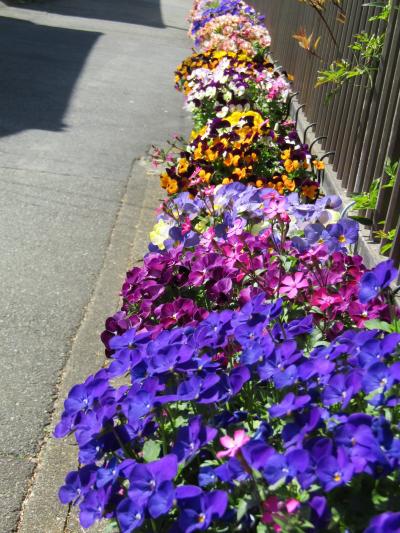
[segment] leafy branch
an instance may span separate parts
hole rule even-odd
[[[354,41],[349,47],[353,53],[353,58],[351,62],[345,59],[336,60],[325,70],[319,71],[316,84],[316,87],[326,84],[331,84],[336,86],[329,96],[341,88],[346,81],[355,78],[361,78],[367,75],[369,86],[373,85],[373,75],[381,58],[386,35],[386,31],[379,34],[369,34],[364,31],[354,36]],[[385,3],[375,2],[362,5],[365,7],[371,6],[378,7],[381,11],[376,15],[369,18],[369,21],[379,20],[388,21],[392,7],[392,2],[390,0]]]

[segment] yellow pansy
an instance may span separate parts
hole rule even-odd
[[[189,164],[188,160],[184,158],[180,158],[178,162],[178,165],[177,170],[179,174],[183,174],[184,173],[188,170]]]
[[[204,182],[209,183],[211,179],[211,173],[206,171],[202,169],[198,174],[200,179]]]
[[[174,193],[178,192],[178,184],[176,180],[174,179],[170,179],[167,187],[167,191],[169,195],[176,194]]]
[[[170,180],[170,179],[167,173],[166,174],[165,172],[161,174],[160,179],[160,183],[162,188],[166,189]]]

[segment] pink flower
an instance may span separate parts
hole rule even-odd
[[[299,501],[293,498],[286,500],[286,502],[281,501],[275,496],[271,496],[263,502],[263,513],[261,521],[265,524],[272,525],[274,531],[279,532],[283,530],[279,524],[275,523],[275,519],[278,518],[281,522],[284,518],[284,514],[281,512],[286,509],[287,513],[291,514],[295,513],[299,509],[300,505]]]
[[[290,218],[287,213],[286,206],[286,198],[278,198],[276,199],[271,199],[268,206],[264,210],[265,215],[270,219],[277,217],[282,221],[289,222]]]
[[[281,283],[280,294],[286,294],[290,299],[295,298],[298,293],[300,289],[308,287],[308,281],[304,278],[304,274],[301,272],[296,272],[293,277],[288,275],[284,277]]]
[[[246,434],[244,430],[235,430],[233,438],[228,435],[221,437],[220,440],[221,445],[227,449],[217,453],[217,458],[230,457],[234,457],[241,447],[249,441],[250,437]]]
[[[285,506],[288,513],[291,514],[295,513],[299,508],[300,506],[300,502],[297,500],[293,498],[291,498],[285,502]]]
[[[190,216],[187,216],[181,226],[182,235],[185,235],[190,232],[191,228],[191,221],[189,217]]]
[[[282,527],[275,523],[274,518],[275,517],[282,519],[282,515],[278,512],[281,510],[283,502],[280,502],[276,496],[270,496],[267,500],[263,502],[263,514],[261,519],[264,524],[272,525],[273,529],[278,532],[280,532]]]

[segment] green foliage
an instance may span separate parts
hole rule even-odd
[[[392,163],[389,158],[386,162],[385,167],[385,173],[389,178],[389,180],[387,184],[382,187],[384,188],[393,188],[395,185],[396,180],[399,167],[400,163],[400,161],[394,162]]]
[[[353,43],[349,47],[353,52],[353,57],[351,61],[343,59],[333,61],[326,70],[319,71],[316,84],[316,87],[326,84],[332,84],[334,87],[327,97],[329,97],[342,87],[344,83],[352,79],[366,77],[370,86],[372,86],[373,80],[373,75],[376,70],[381,57],[385,40],[386,32],[378,34],[370,34],[365,31],[355,35]],[[370,18],[369,21],[378,20],[382,20],[387,22],[392,8],[392,2],[390,0],[384,3],[376,2],[362,5],[366,6],[372,6],[380,8],[380,13]]]
[[[378,178],[373,180],[371,185],[369,191],[358,194],[353,195],[352,198],[353,202],[355,202],[351,210],[359,211],[364,210],[373,210],[376,208],[380,186],[382,179]]]
[[[388,159],[384,167],[385,175],[389,178],[386,184],[382,185],[382,179],[380,178],[374,179],[369,190],[370,191],[351,196],[354,203],[352,207],[352,211],[375,210],[377,205],[378,197],[380,189],[394,188],[396,182],[400,161],[394,162],[393,163]],[[396,230],[395,228],[387,232],[383,230],[377,230],[373,232],[376,238],[388,241],[381,247],[380,252],[384,254],[388,253],[392,249],[394,240],[396,235]],[[372,218],[356,216],[350,217],[367,226],[371,226],[373,222]],[[382,221],[378,223],[382,225],[386,222]]]

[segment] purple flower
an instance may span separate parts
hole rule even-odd
[[[229,376],[225,374],[218,375],[218,374],[209,375],[204,381],[202,391],[198,403],[211,403],[224,401],[238,393],[246,382],[250,379],[250,372],[246,366],[239,366],[232,370]]]
[[[337,458],[332,455],[324,456],[317,464],[317,476],[325,491],[329,491],[350,481],[353,475],[353,467],[347,458],[344,452],[339,447]]]
[[[359,224],[355,221],[351,219],[342,219],[336,224],[328,225],[327,230],[328,234],[338,242],[340,246],[343,246],[356,243],[358,239],[359,231]]]
[[[265,463],[263,471],[263,475],[270,485],[272,485],[276,483],[282,479],[293,478],[296,472],[296,470],[288,465],[286,458],[283,454],[274,453],[268,457]]]
[[[400,363],[394,363],[390,368],[383,363],[378,362],[368,367],[366,374],[364,376],[362,384],[364,391],[368,394],[376,391],[375,396],[370,400],[373,405],[377,405],[381,401],[386,391],[390,390],[394,383],[400,380]]]
[[[268,458],[274,453],[274,449],[270,446],[268,446],[261,440],[256,440],[252,439],[243,446],[241,447],[240,452],[243,457],[247,463],[252,469],[259,470],[264,466]]]
[[[292,412],[302,408],[310,402],[311,398],[309,395],[296,396],[294,393],[290,392],[284,398],[281,403],[273,406],[269,410],[271,417],[275,418],[285,416],[291,416]]]
[[[100,488],[112,483],[118,478],[119,472],[119,468],[117,459],[113,458],[107,465],[101,468],[97,471],[96,482],[96,487]]]
[[[325,405],[333,405],[339,403],[341,404],[343,408],[347,407],[351,399],[361,388],[361,375],[357,372],[353,372],[346,376],[343,374],[337,374],[330,379],[323,391],[323,400]]]
[[[170,454],[157,461],[145,464],[136,464],[129,473],[129,479],[130,483],[129,490],[129,498],[138,503],[148,507],[149,512],[152,517],[156,518],[161,515],[167,513],[172,506],[174,497],[174,487],[171,481],[177,474],[177,459],[175,455]]]
[[[75,415],[80,412],[87,412],[88,410],[93,408],[96,402],[105,392],[109,387],[108,381],[102,373],[98,373],[97,375],[88,377],[84,384],[74,386],[70,391],[67,398],[64,403],[65,411],[65,415]]]
[[[364,533],[398,533],[400,530],[400,512],[385,512],[385,513],[375,516],[371,521]]]
[[[201,416],[197,416],[190,419],[188,426],[183,427],[179,429],[174,447],[172,449],[172,453],[176,455],[179,462],[187,459],[197,452],[201,448],[207,444],[215,438],[217,434],[217,430],[209,426],[202,425]]]
[[[143,508],[138,502],[134,501],[129,498],[124,498],[119,504],[116,510],[116,514],[122,533],[130,533],[142,525],[145,517]]]
[[[295,341],[286,341],[276,346],[275,350],[269,355],[267,350],[265,360],[258,366],[257,370],[261,380],[267,380],[272,378],[277,388],[282,388],[295,382],[298,373],[296,364],[294,365],[302,356],[301,352],[299,352]]]
[[[79,515],[80,523],[84,528],[88,528],[93,525],[95,521],[99,520],[103,517],[104,513],[105,507],[108,501],[108,492],[104,489],[90,491],[85,497],[83,501],[80,505],[80,513]]]
[[[217,477],[215,473],[214,468],[207,466],[200,468],[199,474],[198,478],[200,487],[204,487],[215,484],[217,480]]]
[[[184,533],[190,533],[197,530],[206,530],[211,525],[212,521],[222,517],[227,507],[228,499],[226,492],[219,490],[208,493],[202,493],[193,497],[181,498],[177,501],[180,511],[179,521],[178,522],[180,530]]]
[[[227,461],[223,464],[215,468],[214,471],[216,475],[219,479],[225,483],[232,484],[245,480],[249,479],[249,474],[245,471],[243,465],[239,460],[233,457]]]
[[[92,465],[86,465],[77,471],[73,471],[68,474],[65,479],[65,484],[59,489],[59,498],[62,504],[74,503],[75,504],[90,488],[96,478],[96,467]]]
[[[393,280],[395,280],[398,275],[398,270],[394,268],[394,264],[392,260],[388,260],[379,264],[373,269],[362,276],[360,283],[359,299],[361,303],[367,303],[378,295],[382,289],[388,287]]]
[[[309,505],[311,509],[311,513],[310,520],[319,530],[324,531],[328,522],[330,521],[331,515],[328,504],[327,499],[323,496],[316,495],[311,498],[309,502]]]
[[[153,406],[154,397],[154,393],[145,390],[141,390],[137,392],[131,389],[128,395],[123,399],[122,406],[122,410],[127,418],[131,423],[137,421],[151,410]]]

